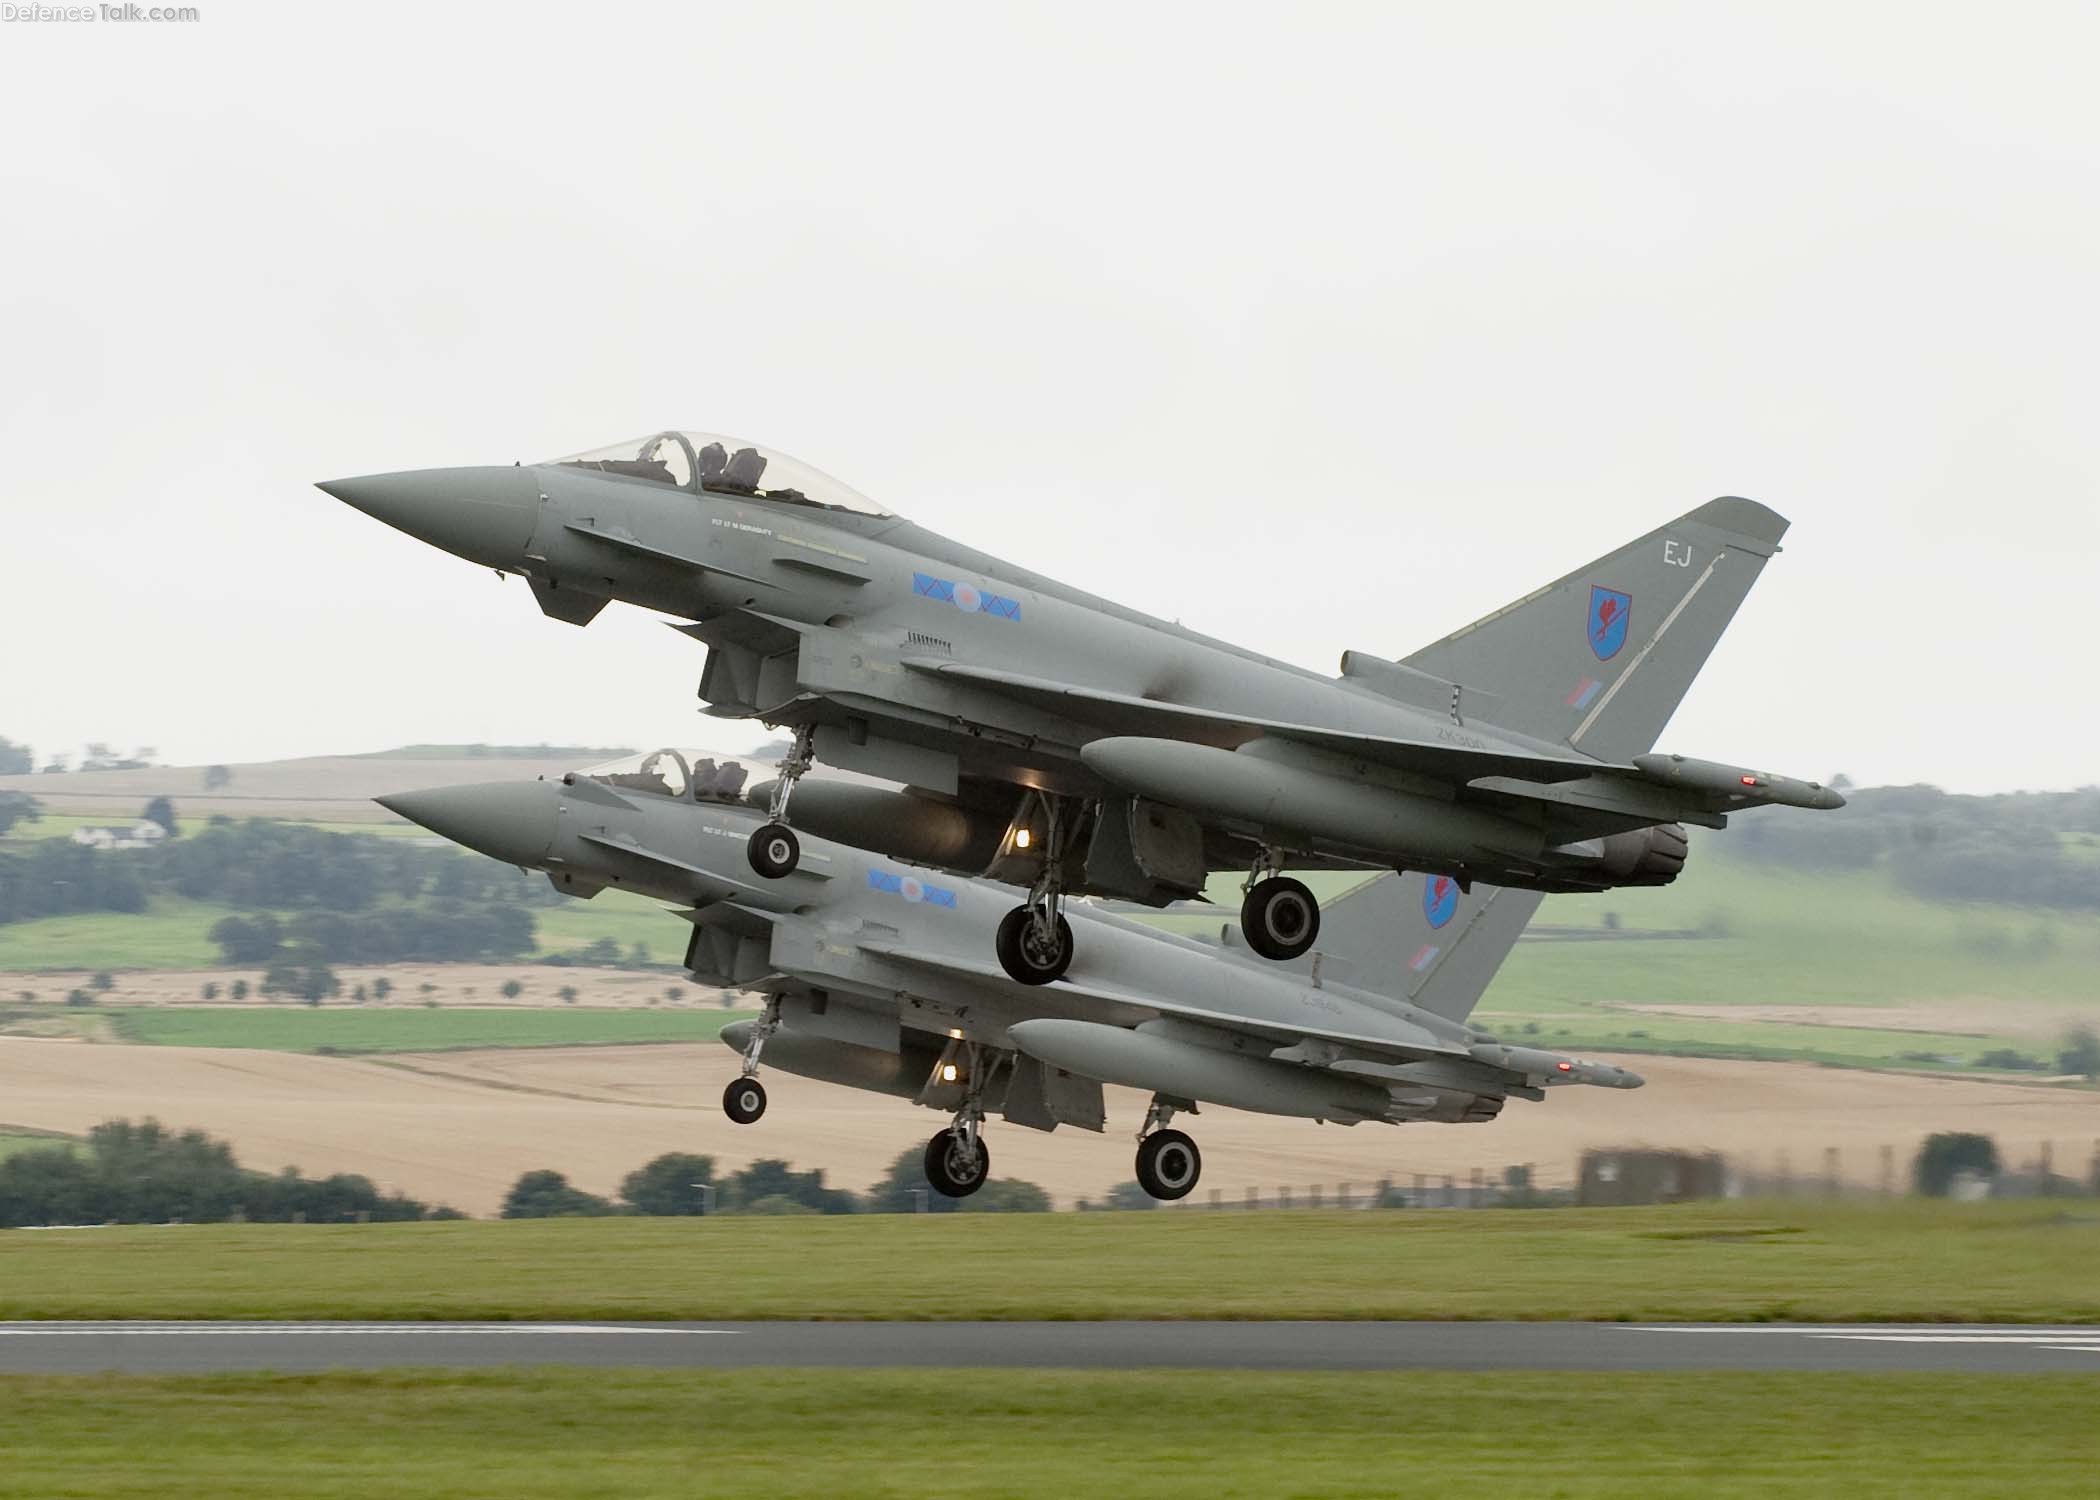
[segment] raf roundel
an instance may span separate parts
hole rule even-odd
[[[981,594],[973,587],[964,583],[956,583],[954,590],[954,596],[957,607],[967,613],[976,613],[982,609],[983,601]]]
[[[1457,883],[1448,876],[1434,875],[1427,878],[1424,886],[1423,907],[1425,917],[1431,929],[1440,929],[1450,922],[1456,911],[1459,894]]]

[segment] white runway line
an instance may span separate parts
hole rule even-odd
[[[2100,1328],[2003,1326],[1962,1329],[1946,1325],[1893,1325],[1882,1327],[1855,1325],[1629,1325],[1631,1331],[1647,1333],[1744,1334],[1788,1335],[1817,1340],[1904,1344],[1993,1345],[2056,1349],[2072,1352],[2100,1353]]]

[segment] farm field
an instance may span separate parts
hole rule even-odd
[[[1961,1205],[1916,1200],[1864,1206],[1737,1201],[1636,1209],[1346,1212],[886,1215],[811,1218],[571,1219],[405,1224],[130,1227],[9,1234],[0,1319],[279,1318],[587,1321],[601,1319],[1533,1319],[1735,1321],[2100,1322],[2100,1223],[2048,1202]],[[898,1268],[937,1262],[939,1276],[898,1275]]]
[[[245,1166],[361,1173],[388,1190],[491,1215],[520,1173],[552,1167],[586,1190],[610,1195],[627,1172],[667,1150],[709,1153],[726,1172],[765,1157],[825,1170],[830,1184],[861,1190],[880,1179],[900,1153],[917,1150],[946,1119],[907,1102],[766,1070],[771,1107],[756,1126],[734,1127],[720,1114],[719,1093],[737,1073],[738,1058],[717,1041],[339,1056],[200,1047],[105,1044],[0,1036],[0,1095],[12,1124],[79,1135],[104,1119],[150,1117],[231,1140]],[[1529,1164],[1540,1188],[1569,1186],[1582,1150],[1644,1143],[1723,1152],[1743,1171],[1795,1179],[1803,1192],[1820,1192],[1826,1150],[1838,1150],[1837,1177],[1856,1190],[1878,1191],[1886,1164],[1900,1186],[1919,1141],[1936,1130],[1991,1132],[2009,1164],[2031,1161],[2052,1142],[2056,1171],[2082,1177],[2100,1125],[2100,1092],[2005,1082],[1688,1058],[1624,1058],[1650,1080],[1643,1090],[1557,1089],[1541,1104],[1514,1100],[1497,1121],[1471,1126],[1331,1127],[1207,1107],[1189,1128],[1204,1150],[1204,1182],[1194,1203],[1278,1194],[1351,1184],[1358,1202],[1383,1178],[1405,1191]],[[992,1123],[993,1175],[1037,1182],[1063,1207],[1102,1195],[1132,1176],[1132,1137],[1145,1107],[1141,1094],[1110,1088],[1107,1131],[1043,1133]],[[679,1018],[712,1025],[718,1011]]]
[[[385,1053],[458,1049],[631,1044],[712,1040],[727,1022],[750,1012],[547,1007],[375,1008],[260,1006],[232,1007],[185,1006],[109,1010],[102,1013],[118,1040],[161,1046],[257,1049],[288,1052]]]
[[[286,1494],[359,1500],[376,1493],[525,1500],[599,1495],[1014,1497],[1133,1492],[1166,1500],[1436,1492],[1616,1500],[1625,1495],[1698,1495],[1713,1500],[1901,1494],[2000,1497],[2012,1473],[2023,1497],[2088,1497],[2100,1447],[2089,1418],[2100,1387],[2094,1376],[1673,1375],[1155,1371],[402,1371],[282,1376],[0,1378],[0,1494],[124,1497],[187,1493],[274,1500]],[[966,1463],[907,1414],[936,1412],[986,1463]]]

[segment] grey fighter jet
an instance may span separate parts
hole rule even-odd
[[[1390,868],[1536,891],[1595,891],[1677,877],[1687,849],[1682,824],[1723,827],[1732,811],[1776,803],[1818,809],[1842,804],[1836,791],[1746,767],[1652,752],[1653,743],[1761,571],[1788,524],[1764,505],[1731,496],[1697,508],[1399,661],[1348,651],[1331,679],[1134,612],[903,521],[795,460],[731,439],[678,431],[527,467],[414,470],[324,483],[321,487],[387,523],[473,561],[526,578],[548,615],[581,626],[614,597],[676,616],[709,649],[699,692],[712,712],[794,730],[794,744],[752,837],[748,863],[763,880],[790,876],[800,856],[789,812],[799,778],[818,760],[909,785],[905,794],[833,789],[792,804],[801,831],[1027,888],[993,944],[1007,975],[1023,983],[1050,983],[1074,960],[1065,893],[1105,895],[1153,905],[1195,896],[1209,871],[1223,866],[1250,870],[1240,916],[1249,947],[1268,959],[1289,960],[1311,951],[1320,930],[1313,892],[1284,867]]]
[[[1061,981],[1044,987],[1016,981],[983,954],[1012,897],[991,882],[954,878],[812,837],[793,871],[772,879],[751,871],[745,848],[767,815],[744,804],[715,763],[668,752],[551,781],[484,784],[380,797],[381,804],[449,838],[507,862],[547,872],[559,891],[585,897],[616,886],[670,902],[693,926],[684,963],[695,978],[761,993],[763,1016],[723,1030],[745,1061],[722,1100],[730,1120],[749,1125],[767,1108],[759,1064],[906,1099],[953,1116],[925,1149],[927,1179],[952,1197],[974,1192],[990,1171],[982,1127],[990,1113],[1037,1130],[1104,1127],[1103,1081],[1151,1092],[1135,1164],[1138,1179],[1155,1198],[1181,1198],[1196,1186],[1202,1165],[1196,1142],[1169,1122],[1206,1104],[1342,1123],[1492,1120],[1510,1097],[1536,1100],[1553,1084],[1638,1088],[1641,1078],[1615,1066],[1502,1043],[1465,1020],[1542,898],[1534,892],[1485,887],[1465,894],[1448,875],[1379,875],[1335,903],[1319,947],[1287,967],[1253,961],[1233,927],[1210,943],[1162,931],[1082,901],[1067,910],[1085,940]]]

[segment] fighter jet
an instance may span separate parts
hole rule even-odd
[[[1688,852],[1682,825],[1725,826],[1731,811],[1773,804],[1825,809],[1843,805],[1833,789],[1748,767],[1652,752],[1653,744],[1782,537],[1789,523],[1762,504],[1743,498],[1714,500],[1396,661],[1360,651],[1344,652],[1338,677],[1321,676],[1098,598],[909,523],[807,465],[733,438],[675,431],[531,466],[430,469],[332,481],[320,487],[362,511],[478,564],[525,577],[543,612],[582,626],[614,598],[674,615],[708,650],[699,691],[710,713],[793,730],[793,746],[752,833],[750,869],[767,881],[789,877],[799,866],[789,808],[799,779],[819,761],[908,785],[906,793],[834,790],[793,802],[793,825],[804,831],[1028,888],[992,944],[1007,974],[1021,983],[1048,984],[1066,971],[1075,954],[1063,907],[1067,892],[1159,905],[1197,896],[1210,869],[1249,870],[1240,917],[1257,954],[1287,961],[1311,951],[1321,916],[1313,892],[1283,869],[1390,868],[1534,891],[1593,891],[1674,881]]]
[[[764,1013],[722,1032],[744,1063],[722,1098],[729,1119],[750,1125],[767,1110],[760,1061],[800,1075],[904,1098],[953,1117],[926,1145],[927,1180],[951,1197],[973,1193],[989,1176],[988,1116],[1037,1130],[1105,1128],[1104,1081],[1151,1092],[1136,1155],[1136,1178],[1157,1199],[1182,1198],[1198,1184],[1202,1161],[1196,1142],[1169,1122],[1206,1104],[1340,1123],[1492,1120],[1510,1097],[1537,1100],[1554,1084],[1638,1088],[1640,1077],[1616,1066],[1503,1043],[1465,1020],[1541,899],[1537,893],[1486,887],[1467,894],[1447,875],[1379,875],[1335,903],[1320,947],[1287,968],[1253,960],[1229,923],[1209,942],[1163,931],[1083,900],[1067,911],[1086,939],[1059,984],[1019,983],[981,955],[1012,900],[1005,890],[812,837],[794,870],[774,879],[752,872],[745,848],[766,815],[737,799],[737,775],[712,762],[663,751],[551,781],[482,784],[380,797],[382,805],[448,838],[510,863],[547,872],[558,891],[586,898],[612,886],[670,902],[693,926],[684,965],[696,979],[758,992]]]

